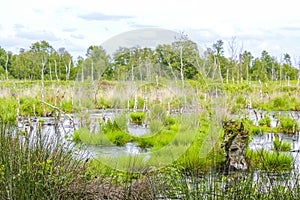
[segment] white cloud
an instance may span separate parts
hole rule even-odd
[[[228,40],[234,36],[244,44],[244,48],[259,56],[261,49],[265,48],[273,54],[278,55],[284,51],[300,55],[299,46],[300,40],[299,36],[300,24],[300,13],[298,9],[298,2],[294,0],[279,1],[275,0],[254,0],[250,1],[230,0],[212,0],[208,1],[194,0],[177,1],[173,0],[122,0],[85,0],[31,0],[23,1],[11,0],[4,3],[0,8],[0,45],[15,52],[17,47],[29,48],[30,44],[42,39],[48,40],[56,48],[63,46],[77,57],[84,54],[89,45],[98,45],[110,38],[120,33],[144,27],[154,27],[186,32],[201,45],[211,44],[219,39]]]

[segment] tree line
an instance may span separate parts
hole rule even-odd
[[[230,56],[224,56],[224,42],[221,40],[216,41],[211,47],[201,51],[196,43],[190,40],[185,36],[183,36],[171,44],[163,44],[159,45],[154,48],[125,47],[121,47],[111,56],[100,46],[90,46],[86,52],[85,58],[80,57],[75,61],[71,54],[64,48],[60,48],[56,50],[46,41],[37,42],[31,45],[29,50],[20,49],[19,53],[14,54],[0,47],[0,80],[18,79],[23,80],[39,80],[43,77],[46,80],[77,80],[81,81],[88,80],[94,81],[99,79],[116,80],[140,80],[153,81],[160,77],[168,78],[177,81],[181,81],[183,85],[185,79],[196,79],[203,75],[211,77],[218,76],[222,78],[224,82],[232,82],[237,83],[245,81],[261,81],[296,80],[300,78],[300,66],[292,66],[291,56],[287,53],[283,54],[283,58],[279,59],[269,54],[266,50],[262,51],[260,57],[254,57],[250,52],[239,47],[234,38],[229,45]]]

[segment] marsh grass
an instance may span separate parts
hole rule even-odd
[[[273,152],[262,149],[262,150],[257,151],[249,150],[246,151],[246,157],[248,161],[248,164],[251,169],[257,169],[269,171],[280,171],[291,170],[293,166],[293,158],[289,153],[281,152]]]
[[[279,139],[279,137],[275,137],[275,140],[273,142],[273,149],[277,152],[281,152],[279,151],[286,152],[287,152],[291,150],[291,142],[284,141]]]
[[[133,123],[138,124],[142,124],[145,118],[145,113],[143,112],[131,112],[130,115],[130,121]]]
[[[160,186],[156,192],[165,198],[172,199],[297,199],[299,196],[299,185],[296,181],[292,183],[288,180],[294,179],[298,180],[300,178],[286,173],[287,172],[272,173],[264,171],[236,172],[232,172],[228,175],[225,175],[217,171],[203,172],[199,172],[187,170],[181,170],[176,168],[174,169],[167,169],[160,174],[157,178],[159,180]]]
[[[282,132],[288,134],[293,134],[297,132],[298,130],[299,132],[299,124],[296,120],[291,118],[292,117],[281,116],[279,120],[280,124],[280,127],[279,127]]]
[[[0,133],[0,195],[2,199],[63,199],[84,198],[88,183],[85,173],[86,166],[80,155],[74,157],[73,147],[70,143],[58,142],[64,140],[57,135],[53,137],[48,134],[43,134],[38,127],[35,132],[27,130],[20,135],[16,126],[2,123]]]
[[[79,129],[74,131],[74,133],[72,137],[72,140],[75,142],[81,142],[87,145],[112,145],[112,143],[103,132],[95,133],[91,132],[88,128],[84,127],[83,128],[79,128]]]

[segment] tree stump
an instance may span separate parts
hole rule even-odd
[[[233,121],[226,121],[228,122],[223,122],[224,136],[223,144],[221,146],[225,148],[226,156],[226,160],[225,165],[227,173],[231,170],[247,170],[247,165],[245,157],[247,145],[248,145],[248,141],[249,133],[248,131],[244,129],[244,127],[243,123],[238,124],[237,122]]]

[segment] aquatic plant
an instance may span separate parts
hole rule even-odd
[[[138,124],[142,124],[144,121],[145,117],[145,113],[143,112],[131,112],[130,115],[130,121],[133,123]]]
[[[282,132],[287,134],[291,134],[295,133],[299,130],[299,126],[298,122],[290,117],[282,116],[281,116],[279,120],[280,123],[279,127]]]
[[[89,185],[88,180],[85,175],[86,165],[84,158],[79,155],[75,159],[74,154],[75,150],[73,145],[69,143],[58,142],[64,140],[58,136],[52,137],[48,134],[42,134],[40,127],[37,127],[36,132],[30,130],[29,126],[24,132],[19,132],[14,125],[1,123],[0,126],[0,149],[1,153],[0,160],[0,193],[1,199],[56,199],[79,198],[85,197]]]

